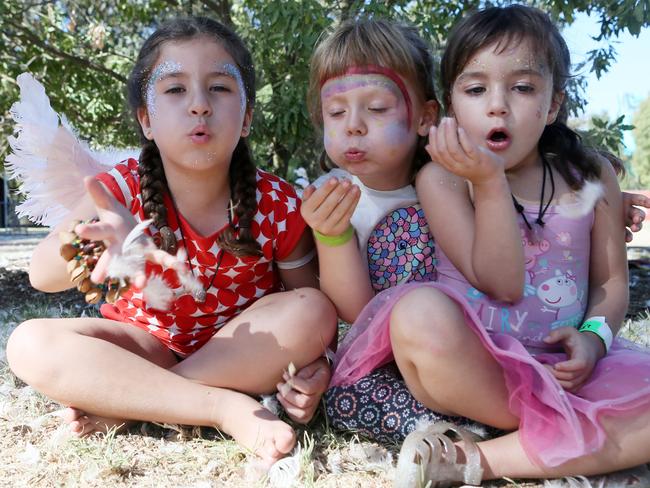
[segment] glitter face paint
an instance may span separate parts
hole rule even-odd
[[[146,87],[145,98],[147,111],[152,118],[156,113],[156,99],[155,84],[163,78],[173,73],[180,72],[182,68],[180,63],[173,61],[164,61],[155,68],[148,80]]]
[[[404,93],[408,98],[408,92],[402,90],[395,84],[393,80],[381,74],[351,74],[329,79],[322,87],[321,96],[322,100],[326,101],[331,97],[357,88],[370,87],[376,87],[389,92],[398,100],[404,99]],[[382,133],[382,141],[388,145],[399,145],[410,129],[410,115],[408,111],[408,104],[404,103],[407,107],[406,120],[391,120],[387,121],[379,120],[375,122],[377,128],[381,129]],[[324,139],[326,146],[338,136],[337,132],[333,130],[329,130],[324,132]]]
[[[327,154],[336,165],[358,177],[369,187],[384,190],[396,189],[408,183],[414,150],[417,140],[417,132],[414,128],[413,113],[407,84],[391,71],[389,77],[375,69],[359,69],[353,68],[343,75],[331,78],[322,83],[320,94],[322,108],[324,144]]]
[[[540,58],[530,40],[525,38],[524,42],[503,46],[493,43],[475,52],[452,85],[451,99],[453,112],[459,126],[463,128],[474,144],[500,154],[505,160],[506,167],[511,173],[529,165],[541,164],[537,145],[546,125],[554,119],[553,88],[553,79],[550,66]],[[497,140],[492,137],[495,131],[500,132]]]
[[[236,81],[238,88],[240,96],[240,106],[241,114],[244,114],[246,109],[247,103],[247,95],[245,87],[241,73],[239,69],[234,64],[226,63],[222,65],[218,65],[217,70],[232,77]]]
[[[392,91],[395,89],[384,79],[384,77],[393,82],[401,94],[406,104],[408,123],[408,128],[410,129],[412,110],[412,103],[406,86],[400,76],[391,69],[372,65],[367,66],[353,66],[347,69],[345,73],[336,77],[326,79],[321,82],[321,89],[335,81],[340,80],[345,81],[358,75],[358,86],[363,86],[364,75],[375,75],[373,76],[365,76],[366,84],[370,84],[374,80],[379,86],[383,86]],[[321,91],[321,98],[325,99],[328,95],[328,88]],[[348,86],[347,90],[357,87],[355,86]],[[331,94],[338,93],[333,91]]]

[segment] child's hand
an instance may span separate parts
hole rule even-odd
[[[129,233],[136,225],[135,217],[123,206],[94,178],[89,177],[84,180],[86,188],[94,203],[98,214],[99,221],[91,224],[78,224],[75,230],[81,237],[92,240],[102,240],[107,248],[102,254],[91,274],[91,280],[96,283],[101,283],[106,279],[109,263],[114,256],[121,254],[122,244]],[[158,249],[146,251],[145,256],[147,260],[168,267],[179,268],[179,264],[176,257]],[[130,277],[134,285],[139,288],[143,288],[146,283],[146,275],[141,271]]]
[[[583,385],[590,376],[597,362],[606,353],[603,343],[594,333],[580,332],[575,327],[562,327],[552,331],[543,341],[548,344],[561,343],[568,357],[566,361],[556,363],[550,370],[563,388],[568,391],[575,392]]]
[[[341,235],[348,229],[352,215],[360,198],[360,189],[347,179],[339,180],[333,176],[317,189],[310,185],[303,192],[303,203],[301,207],[301,214],[308,225],[313,229],[324,235],[331,236]]]
[[[429,143],[425,148],[434,162],[441,164],[444,168],[456,175],[464,178],[476,185],[484,183],[504,173],[504,162],[502,158],[490,151],[474,144],[469,138],[463,129],[458,127],[455,118],[444,117],[438,126],[431,126],[429,133]]]
[[[645,216],[645,212],[638,207],[650,208],[650,198],[640,194],[622,192],[626,230],[626,242],[631,242],[633,238],[633,232],[637,232],[641,230]]]
[[[291,377],[291,390],[286,390],[282,385],[289,383],[289,375],[285,372],[283,378],[286,383],[278,383],[278,391],[277,398],[291,419],[299,423],[305,424],[312,418],[322,395],[327,389],[330,378],[330,369],[326,358],[320,358],[304,367]],[[280,392],[285,391],[285,394]]]

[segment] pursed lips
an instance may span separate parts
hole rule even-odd
[[[194,127],[189,136],[192,141],[199,144],[207,142],[211,138],[211,134],[206,124],[201,124],[195,127]]]
[[[350,148],[345,151],[345,156],[348,160],[355,161],[359,161],[364,159],[367,152],[357,148]]]

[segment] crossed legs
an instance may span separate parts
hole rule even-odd
[[[288,453],[296,441],[291,428],[244,393],[257,394],[271,392],[291,360],[299,368],[318,358],[332,338],[336,327],[335,311],[328,300],[319,291],[307,288],[265,296],[226,325],[201,349],[179,364],[171,352],[148,333],[134,326],[98,318],[30,320],[20,325],[11,336],[7,345],[7,359],[14,373],[39,391],[63,405],[74,406],[68,417],[81,432],[92,431],[98,422],[109,426],[122,424],[127,420],[142,420],[218,427],[270,463]]]
[[[396,361],[410,390],[417,399],[431,409],[441,413],[464,416],[506,430],[515,430],[519,420],[508,410],[508,394],[501,367],[485,349],[476,335],[467,327],[464,315],[456,303],[437,289],[429,288],[417,288],[407,294],[394,306],[391,317],[391,338]],[[504,477],[537,478],[602,474],[650,462],[650,411],[646,410],[625,418],[603,416],[602,421],[606,436],[605,445],[598,452],[575,459],[553,468],[537,466],[527,457],[516,431],[478,444],[485,479]]]

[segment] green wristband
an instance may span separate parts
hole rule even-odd
[[[351,240],[354,234],[354,227],[350,224],[348,228],[340,235],[332,236],[325,235],[315,230],[313,231],[314,235],[318,241],[327,246],[333,247],[340,246],[346,243]]]
[[[579,328],[579,332],[590,332],[596,335],[600,338],[604,345],[606,353],[609,351],[613,341],[613,335],[611,330],[606,321],[605,316],[599,316],[595,317],[591,317],[584,322]]]

